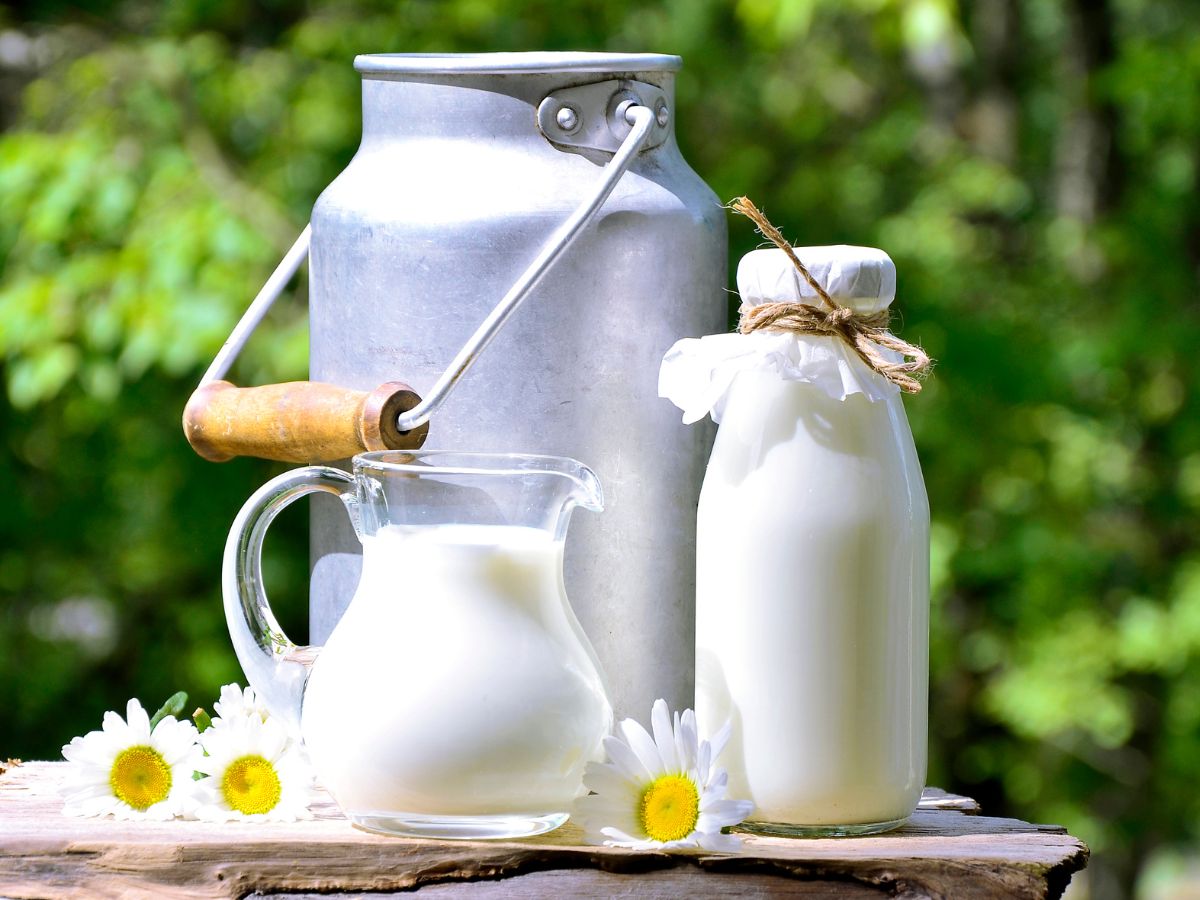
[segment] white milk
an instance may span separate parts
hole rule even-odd
[[[858,393],[839,400],[811,384],[785,380],[776,373],[750,370],[737,375],[730,389],[699,502],[697,549],[697,713],[702,735],[731,719],[735,730],[721,761],[729,770],[729,796],[752,799],[757,807],[751,821],[820,826],[886,823],[909,816],[920,797],[926,772],[928,569],[928,506],[916,453],[899,396],[873,401]]]
[[[538,815],[566,811],[579,792],[585,762],[602,756],[601,740],[612,722],[599,671],[566,599],[561,578],[563,543],[534,528],[473,525],[447,525],[416,529],[389,526],[364,539],[363,576],[354,600],[314,664],[304,697],[302,731],[313,765],[339,804],[350,815],[409,813],[419,815]]]

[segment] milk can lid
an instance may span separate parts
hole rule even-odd
[[[520,74],[572,72],[609,73],[676,72],[682,67],[682,57],[670,54],[543,51],[531,52],[496,52],[449,54],[433,53],[388,53],[360,54],[354,59],[355,70],[369,77],[403,74],[442,75],[477,74]]]
[[[875,248],[847,245],[795,247],[795,253],[811,274],[836,302],[864,315],[886,309],[895,298],[896,270],[893,262],[886,252]],[[738,289],[743,303],[751,307],[770,302],[799,302],[821,304],[818,296],[781,248],[753,250],[741,259],[737,274]]]

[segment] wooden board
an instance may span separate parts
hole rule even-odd
[[[439,898],[465,889],[482,898],[554,896],[609,897],[788,896],[811,897],[1055,898],[1061,895],[1072,873],[1086,866],[1088,848],[1059,827],[977,815],[975,801],[931,789],[911,821],[897,831],[875,837],[799,840],[745,835],[743,851],[736,855],[647,853],[582,844],[582,833],[572,824],[538,838],[493,842],[458,842],[390,838],[356,830],[324,795],[313,805],[315,820],[295,823],[218,825],[184,821],[152,823],[63,817],[57,787],[66,766],[62,763],[26,763],[0,774],[0,898],[118,897],[195,898],[270,897],[285,891],[293,900],[297,892],[397,892]]]

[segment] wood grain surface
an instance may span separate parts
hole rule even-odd
[[[358,391],[318,382],[291,382],[253,387],[238,387],[226,381],[215,381],[196,389],[185,408],[183,418],[184,434],[197,453],[210,461],[221,462],[240,456],[304,463],[333,462],[366,451],[420,448],[429,432],[428,422],[408,432],[399,432],[395,424],[399,414],[415,407],[421,399],[407,384],[389,381],[372,391]]]
[[[494,842],[457,842],[391,838],[358,831],[345,820],[325,794],[313,804],[314,820],[292,823],[123,822],[62,817],[58,789],[65,763],[25,763],[0,774],[0,898],[210,898],[372,892],[377,896],[441,896],[466,892],[481,898],[565,896],[592,897],[805,897],[1054,898],[1060,896],[1071,876],[1086,865],[1088,848],[1059,827],[977,815],[974,801],[931,789],[910,821],[895,832],[866,838],[796,839],[745,836],[743,850],[735,855],[650,853],[587,845],[574,824],[537,838]]]

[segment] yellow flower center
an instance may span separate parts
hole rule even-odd
[[[261,755],[249,754],[234,760],[226,769],[221,781],[221,792],[229,807],[247,815],[267,813],[276,807],[281,797],[281,784],[274,765]]]
[[[642,794],[639,806],[639,817],[643,830],[649,838],[664,842],[684,839],[694,830],[699,818],[699,793],[693,781],[684,775],[662,775],[647,786]]]
[[[115,758],[110,772],[109,783],[115,797],[136,810],[143,811],[167,798],[172,784],[171,769],[161,754],[150,746],[140,745],[124,749]]]

